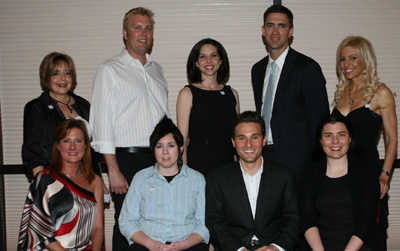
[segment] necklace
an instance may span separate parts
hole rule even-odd
[[[81,170],[79,168],[78,170],[78,174],[74,177],[64,171],[63,172],[67,177],[73,180],[75,180],[79,178],[81,174]]]
[[[348,101],[351,106],[354,104],[356,98],[363,88],[362,88],[358,91],[354,97],[355,98],[351,98],[351,93],[352,85],[350,85],[349,90],[349,99]]]
[[[56,99],[55,100],[60,103],[66,106],[70,112],[71,113],[73,113],[73,109],[69,104],[70,100],[71,102],[71,97],[69,94],[69,98],[67,103],[65,103]]]

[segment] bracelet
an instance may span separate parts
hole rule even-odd
[[[386,170],[383,169],[380,171],[384,173],[388,176],[390,176],[390,172]]]

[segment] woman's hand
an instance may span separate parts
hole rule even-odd
[[[384,199],[383,198],[387,193],[390,188],[389,186],[390,176],[388,176],[384,173],[382,172],[379,177],[380,189],[380,199]]]

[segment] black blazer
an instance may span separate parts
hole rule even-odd
[[[280,246],[286,250],[291,250],[297,242],[299,235],[301,231],[297,200],[297,186],[295,174],[292,169],[285,166],[274,163],[267,163],[264,160],[264,169],[261,178],[258,197],[255,220],[253,218],[252,212],[240,166],[238,162],[229,165],[215,170],[208,176],[206,187],[206,224],[219,249],[225,251],[231,251],[236,250],[243,246],[248,246],[251,240],[253,235],[257,236],[262,246],[274,243]]]
[[[329,106],[326,88],[326,82],[318,62],[290,48],[285,60],[276,91],[271,120],[271,127],[277,162],[293,168],[298,176],[302,168],[310,161],[313,147],[314,147],[317,127],[319,122],[324,116],[329,115]],[[252,81],[256,110],[261,113],[263,89],[265,75],[269,57],[267,56],[253,66],[252,71]]]
[[[369,247],[373,250],[384,250],[385,248],[379,246],[382,242],[376,221],[378,210],[380,191],[379,181],[376,169],[368,160],[348,154],[348,188],[350,193],[356,226],[353,234],[357,236]],[[323,160],[314,162],[303,170],[300,181],[299,200],[302,227],[303,233],[312,227],[318,227],[318,222],[320,214],[315,206],[316,200],[321,190],[324,183],[326,173],[327,165],[326,157]]]
[[[58,106],[56,101],[49,96],[49,91],[43,91],[41,96],[28,102],[25,106],[24,110],[23,139],[22,151],[21,153],[23,162],[27,173],[32,173],[32,169],[38,166],[48,166],[52,160],[52,147],[54,132],[58,124],[67,119],[66,118]],[[90,103],[85,99],[71,92],[67,93],[74,98],[75,102],[72,106],[77,113],[85,120],[89,121]]]

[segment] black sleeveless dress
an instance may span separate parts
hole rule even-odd
[[[192,91],[192,108],[190,113],[188,138],[189,138],[187,157],[188,166],[200,172],[206,177],[211,170],[234,162],[234,150],[231,142],[232,122],[236,115],[236,100],[234,95],[230,86],[226,86],[221,90],[216,91],[212,90],[203,90],[192,85],[186,85]]]
[[[352,111],[346,116],[348,120],[352,126],[354,131],[354,135],[353,137],[356,141],[359,147],[360,147],[365,158],[375,163],[377,170],[377,177],[380,175],[382,167],[379,157],[379,153],[377,149],[377,144],[378,136],[380,132],[382,125],[382,117],[370,109],[370,104],[365,105]],[[382,230],[388,228],[388,221],[387,217],[389,213],[388,208],[387,194],[380,204],[380,212],[379,225]],[[335,108],[333,112],[341,113]]]

